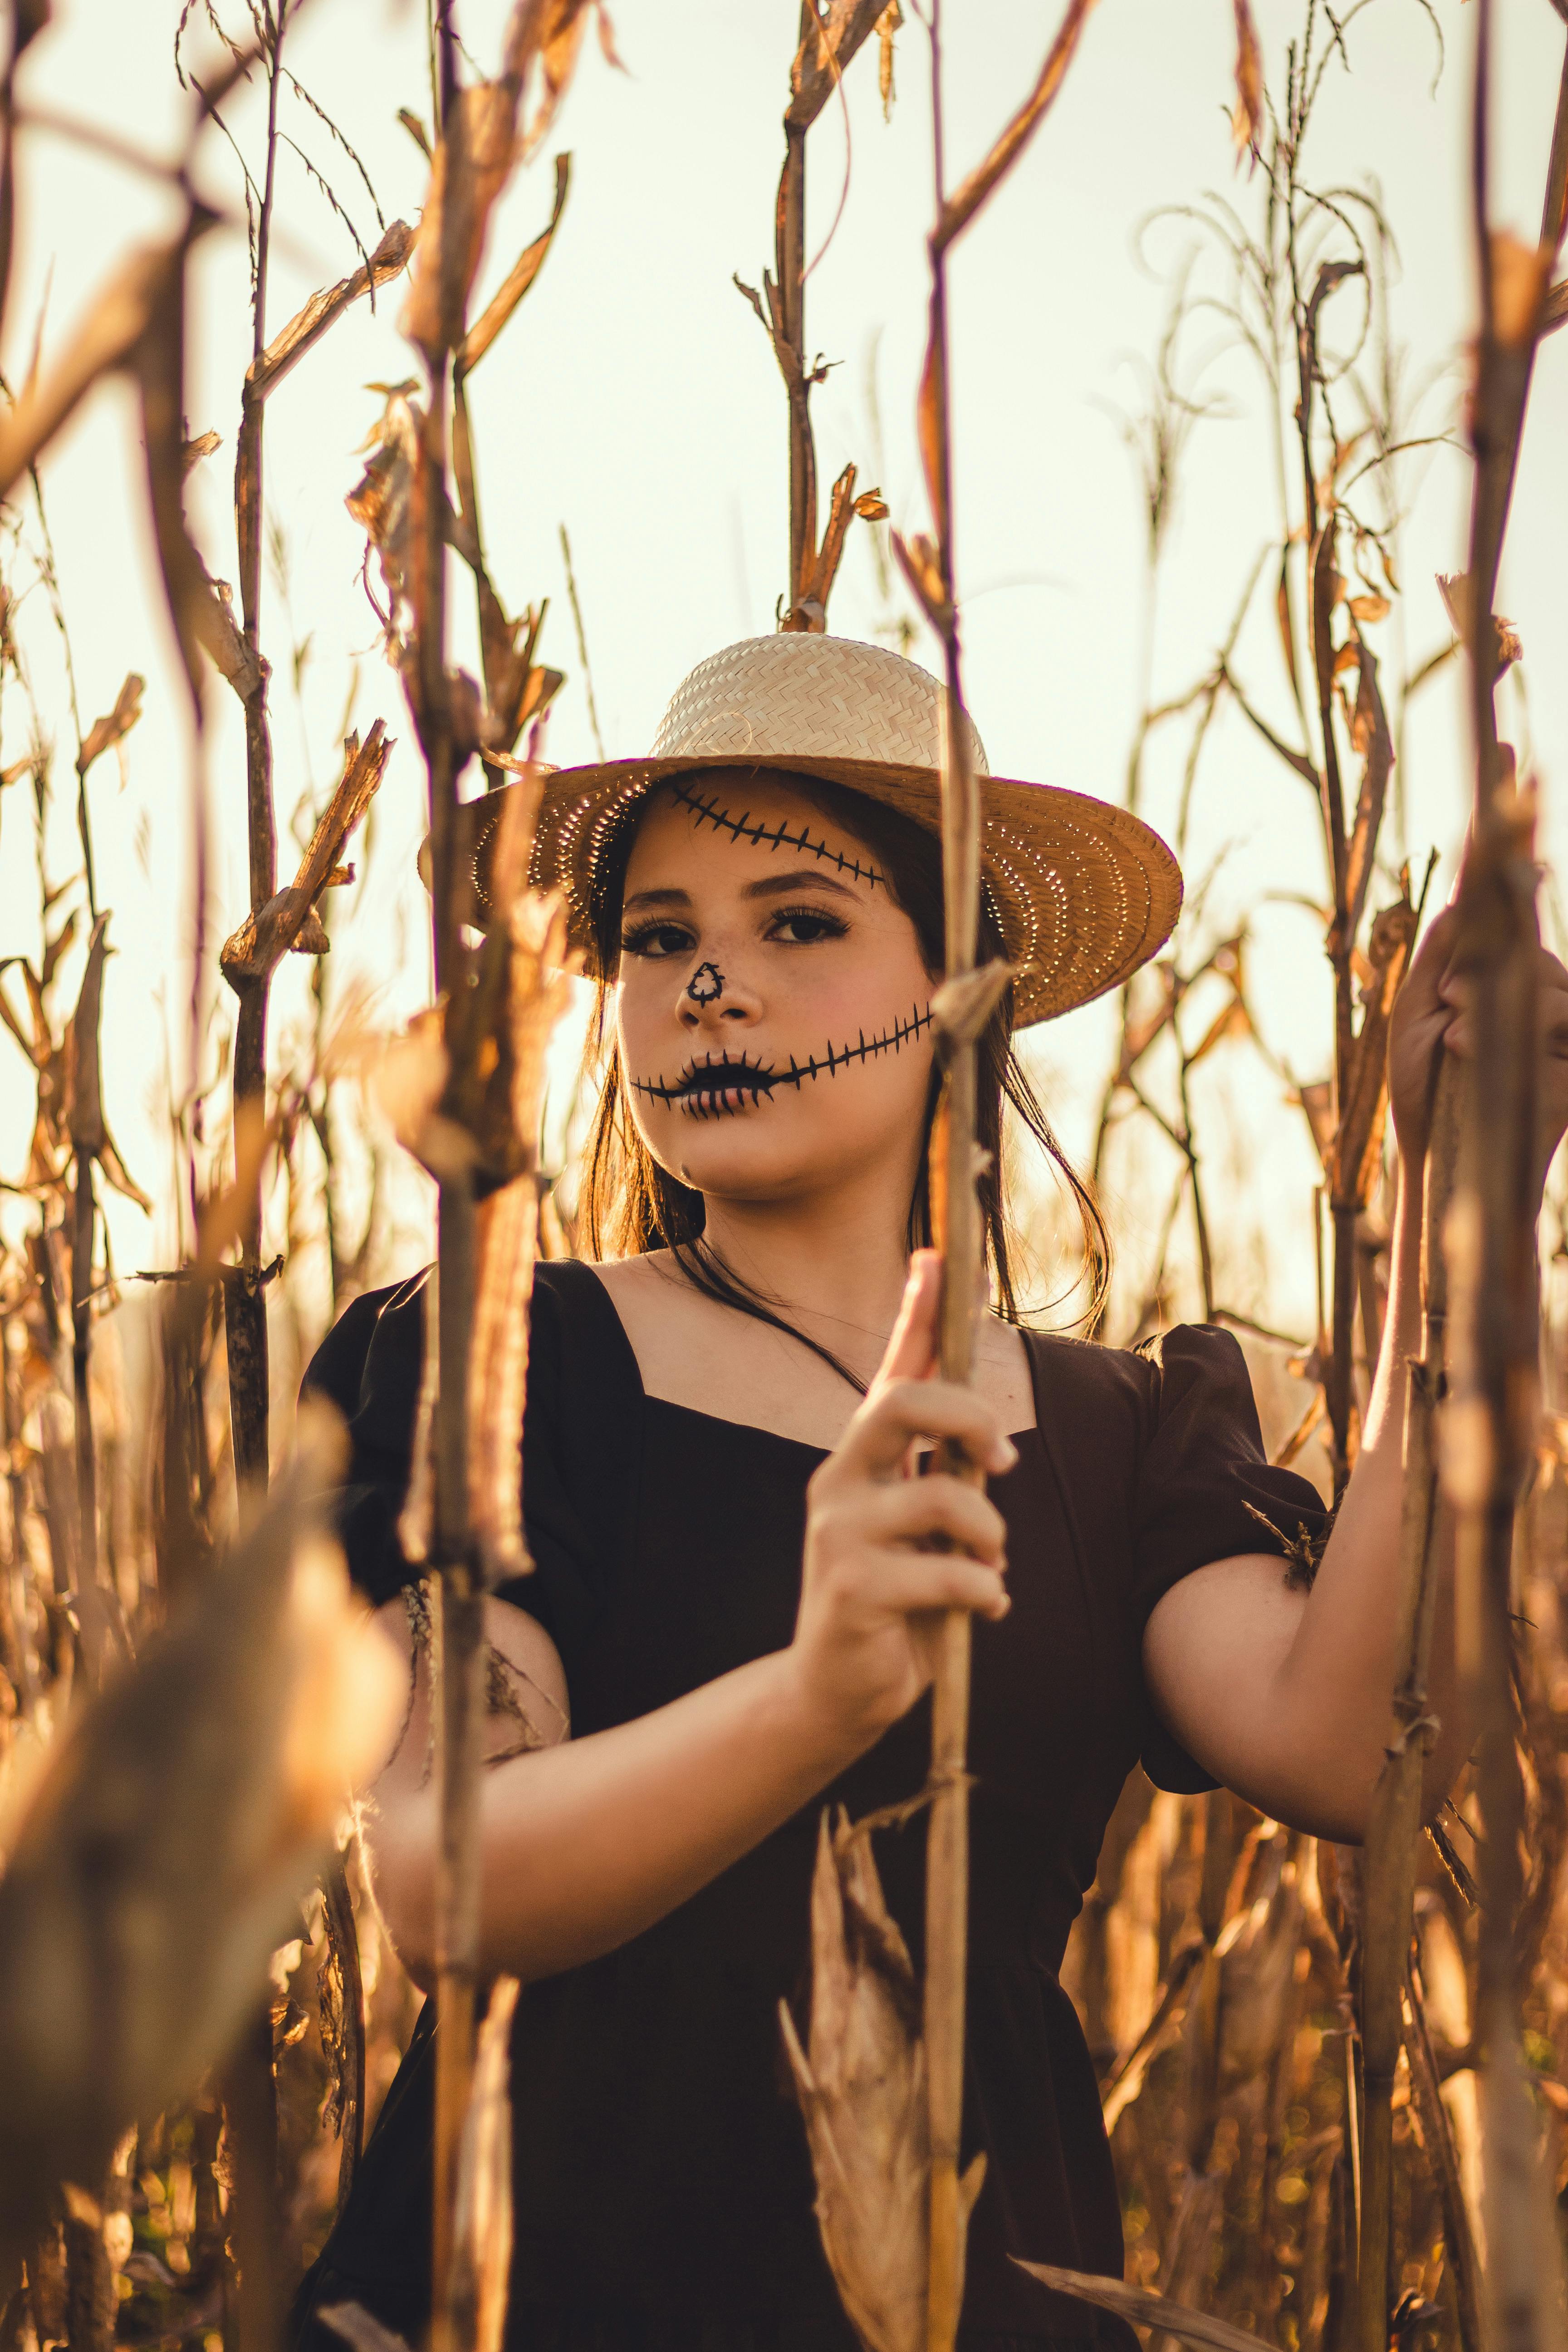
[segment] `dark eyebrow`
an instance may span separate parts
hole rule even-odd
[[[751,899],[775,898],[804,887],[816,887],[857,901],[858,895],[852,887],[815,868],[767,875],[743,887],[742,897]],[[690,894],[678,887],[641,891],[624,899],[623,913],[658,908],[676,910],[690,908]]]
[[[623,903],[623,912],[652,907],[675,908],[687,908],[690,905],[689,894],[680,888],[668,887],[642,891],[626,898]]]
[[[854,900],[859,896],[852,887],[818,870],[801,869],[795,871],[774,874],[753,881],[744,887],[741,896],[747,898],[776,897],[804,887],[819,887]]]

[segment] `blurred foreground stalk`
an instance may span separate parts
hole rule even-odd
[[[389,401],[384,446],[350,504],[372,533],[394,601],[388,632],[426,764],[437,1010],[412,1048],[425,1062],[422,1098],[398,1129],[438,1183],[437,1263],[426,1295],[425,1370],[413,1479],[400,1529],[405,1554],[436,1570],[437,1987],[433,2343],[438,2352],[458,2352],[472,2332],[471,2283],[454,2255],[462,2136],[472,2089],[481,1902],[479,1768],[483,1720],[483,1606],[487,1585],[529,1568],[521,1528],[521,1442],[537,1204],[535,1145],[543,1053],[569,963],[561,908],[525,889],[538,786],[531,766],[510,756],[522,726],[543,710],[560,678],[532,666],[539,617],[509,621],[486,571],[464,383],[533,282],[558,220],[567,179],[558,171],[555,215],[470,331],[467,312],[493,211],[520,153],[520,109],[536,73],[542,91],[525,144],[541,139],[572,71],[584,25],[583,0],[518,0],[506,28],[497,78],[462,86],[453,9],[438,12],[436,53],[437,135],[402,326],[424,362],[424,406]],[[496,783],[507,769],[522,773],[489,844],[488,893],[476,906],[475,834],[460,814],[458,778],[477,753]],[[447,549],[450,541],[471,569],[478,596],[484,687],[447,667]],[[408,488],[405,520],[389,489],[394,476]],[[488,922],[482,946],[470,945],[470,926]]]
[[[1516,782],[1511,754],[1499,742],[1494,694],[1503,661],[1494,596],[1535,356],[1563,224],[1568,166],[1568,53],[1563,63],[1541,239],[1531,247],[1490,226],[1489,142],[1494,0],[1479,0],[1472,139],[1474,226],[1482,309],[1469,420],[1476,467],[1464,608],[1476,767],[1474,829],[1460,886],[1458,961],[1469,983],[1474,1038],[1456,1199],[1447,1238],[1454,1317],[1453,1391],[1445,1423],[1441,1474],[1458,1518],[1457,1645],[1460,1677],[1479,1733],[1476,1785],[1484,1823],[1475,2034],[1479,2047],[1489,2352],[1552,2352],[1564,2342],[1561,2244],[1521,2040],[1515,1927],[1521,1897],[1524,1811],[1514,1684],[1514,1513],[1539,1425],[1537,1007],[1538,943],[1533,793]]]

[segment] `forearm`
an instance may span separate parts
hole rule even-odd
[[[482,1966],[533,1979],[596,1958],[654,1924],[742,1856],[836,1776],[875,1735],[857,1740],[812,1704],[790,1651],[755,1660],[642,1718],[521,1757],[486,1773],[482,1785]],[[384,1808],[370,1834],[379,1898],[405,1963],[422,1984],[433,1979],[437,1799],[430,1785]]]
[[[1321,1764],[1315,1781],[1342,1836],[1359,1836],[1391,1732],[1393,1689],[1403,1663],[1397,1654],[1403,1584],[1402,1530],[1405,1497],[1403,1460],[1409,1361],[1421,1346],[1419,1179],[1402,1167],[1391,1245],[1388,1312],[1357,1460],[1313,1587],[1278,1674],[1276,1697],[1286,1720],[1299,1722]],[[1436,1533],[1436,1615],[1427,1676],[1428,1708],[1440,1727],[1425,1769],[1428,1801],[1440,1801],[1463,1762],[1467,1741],[1459,1713],[1452,1662],[1453,1529],[1446,1510],[1440,1510]]]

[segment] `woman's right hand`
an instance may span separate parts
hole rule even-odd
[[[811,1703],[857,1749],[870,1744],[911,1706],[932,1678],[940,1613],[957,1607],[996,1620],[1007,1612],[1004,1520],[984,1493],[948,1474],[915,1475],[921,1440],[954,1440],[980,1471],[998,1475],[1013,1466],[1017,1453],[982,1395],[932,1378],[942,1265],[935,1251],[915,1253],[900,1313],[875,1381],[838,1445],[815,1474],[808,1487],[802,1599],[792,1652]],[[954,1549],[931,1549],[932,1539],[948,1541]]]

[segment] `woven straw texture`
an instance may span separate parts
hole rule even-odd
[[[677,689],[647,759],[555,772],[545,779],[531,877],[539,887],[561,887],[567,899],[574,941],[593,955],[587,914],[595,867],[607,844],[652,785],[670,775],[712,768],[794,772],[840,783],[895,808],[932,833],[940,831],[940,684],[923,669],[883,648],[826,636],[789,634],[740,642],[704,660]],[[971,761],[983,782],[984,889],[1012,961],[1022,968],[1016,990],[1016,1027],[1058,1015],[1120,984],[1164,942],[1181,908],[1182,881],[1174,858],[1160,837],[1129,813],[1072,791],[990,777],[979,737],[967,720]],[[504,795],[497,793],[466,807],[478,914],[487,914],[488,847]]]

